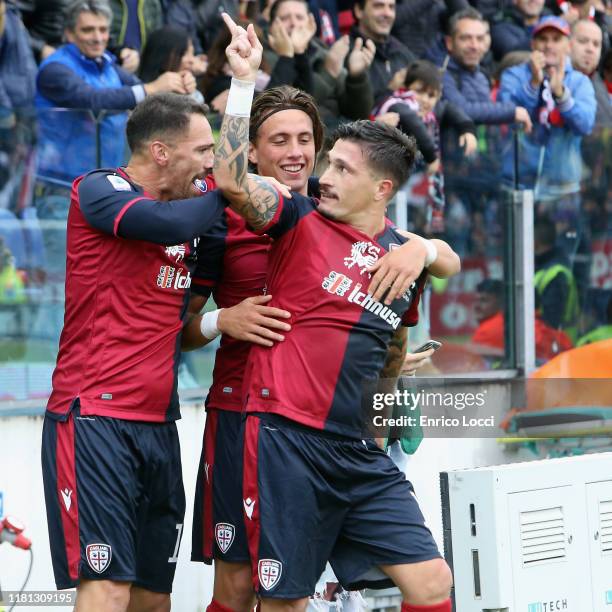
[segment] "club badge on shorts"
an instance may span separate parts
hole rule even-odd
[[[282,563],[276,560],[270,559],[260,559],[258,565],[258,569],[259,581],[263,588],[267,590],[271,590],[279,582],[282,571]]]
[[[215,525],[215,535],[216,541],[221,552],[225,554],[232,544],[234,540],[235,534],[235,527],[231,524],[223,523],[219,523]]]
[[[102,573],[107,569],[110,564],[112,556],[112,549],[110,545],[99,543],[91,544],[86,546],[86,558],[89,566],[97,573]]]

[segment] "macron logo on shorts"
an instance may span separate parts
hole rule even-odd
[[[243,500],[244,509],[247,516],[249,520],[251,520],[255,504],[255,500],[251,500],[250,496],[249,498]]]
[[[112,556],[112,550],[111,546],[103,543],[96,543],[94,544],[90,544],[86,546],[86,558],[89,565],[94,572],[101,574],[109,567]]]
[[[69,512],[71,507],[71,496],[73,492],[71,489],[65,488],[61,490],[60,491],[61,495],[67,512]]]

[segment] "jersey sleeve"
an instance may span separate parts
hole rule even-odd
[[[192,278],[191,288],[193,292],[208,298],[221,279],[223,271],[223,264],[226,250],[228,227],[226,215],[222,214],[211,228],[210,231],[199,239],[197,250],[197,263]]]
[[[404,327],[413,327],[418,323],[419,317],[418,308],[423,291],[425,287],[428,276],[426,268],[417,279],[415,282],[416,286],[413,291],[413,297],[410,306],[403,316],[401,322]]]
[[[292,197],[288,200],[279,194],[279,205],[273,219],[263,228],[257,231],[258,234],[267,234],[276,240],[296,226],[300,219],[306,215],[311,213],[316,209],[317,201],[313,198],[304,196],[296,192],[292,192]]]
[[[85,218],[94,228],[111,235],[129,239],[142,240],[165,245],[172,245],[190,241],[206,233],[224,211],[223,202],[216,191],[207,193],[202,196],[183,200],[157,201],[138,190],[131,183],[121,176],[111,171],[98,171],[85,176],[78,185],[79,205]]]

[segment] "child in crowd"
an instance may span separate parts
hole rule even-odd
[[[427,216],[427,226],[430,234],[440,234],[444,232],[444,211],[445,205],[443,172],[440,161],[440,130],[450,126],[459,133],[459,145],[464,148],[465,155],[470,156],[476,152],[477,146],[474,123],[462,110],[447,101],[440,101],[442,90],[442,77],[438,68],[430,62],[418,59],[407,67],[404,86],[396,90],[374,109],[373,118],[384,116],[389,117],[389,113],[395,113],[399,117],[396,125],[405,133],[414,136],[423,159],[415,168],[415,172],[427,170],[428,177]]]

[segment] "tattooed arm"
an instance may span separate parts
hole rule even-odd
[[[223,120],[219,139],[215,153],[214,174],[217,185],[234,210],[243,217],[254,230],[260,230],[267,226],[274,217],[279,207],[280,199],[278,191],[263,178],[252,174],[247,174],[249,138],[249,117],[239,117],[226,114]]]
[[[260,177],[247,174],[249,139],[249,97],[252,98],[255,80],[262,56],[262,47],[251,24],[245,29],[236,25],[226,13],[222,15],[232,37],[226,51],[226,56],[234,77],[232,83],[218,143],[215,152],[214,174],[217,186],[229,201],[232,208],[245,219],[253,229],[260,230],[267,226],[274,217],[279,207],[280,197],[275,188]]]
[[[407,346],[407,328],[401,325],[397,330],[389,343],[386,361],[380,373],[380,378],[396,379],[400,374],[405,358]]]

